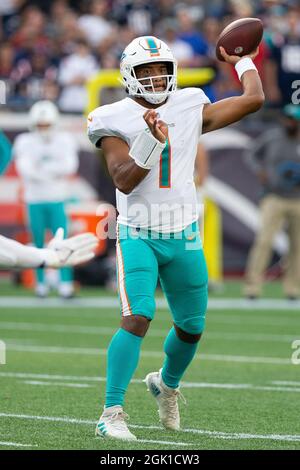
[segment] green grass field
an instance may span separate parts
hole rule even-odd
[[[182,390],[188,405],[181,404],[182,431],[174,433],[163,430],[159,425],[156,405],[142,381],[146,374],[161,368],[163,343],[172,322],[168,310],[160,304],[148,335],[144,341],[140,364],[127,395],[125,408],[130,417],[129,425],[138,438],[135,444],[103,440],[94,437],[94,427],[102,408],[105,384],[105,351],[112,335],[118,324],[118,313],[112,293],[88,289],[80,294],[80,301],[64,303],[52,301],[38,302],[22,289],[17,290],[5,284],[0,286],[0,337],[7,345],[7,364],[0,366],[0,449],[196,449],[300,449],[299,395],[300,391],[300,365],[293,365],[291,361],[293,340],[300,339],[300,309],[294,304],[281,303],[279,284],[269,284],[265,291],[270,303],[235,304],[233,299],[239,296],[240,286],[237,282],[226,284],[224,292],[212,298],[213,302],[208,312],[206,332],[194,361],[185,376]],[[88,302],[93,296],[95,303]]]

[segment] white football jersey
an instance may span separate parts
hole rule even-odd
[[[79,163],[77,145],[73,136],[66,132],[53,132],[48,140],[43,139],[38,132],[29,132],[18,135],[15,140],[13,148],[17,171],[22,180],[24,188],[24,200],[28,203],[35,203],[64,201],[68,196],[68,189],[66,181],[66,177],[76,173]]]
[[[117,208],[119,213],[118,222],[133,227],[145,228],[164,233],[179,232],[198,219],[198,209],[196,193],[194,182],[194,166],[199,136],[202,131],[202,107],[210,102],[202,90],[197,88],[186,88],[172,93],[166,103],[155,109],[161,119],[167,123],[169,128],[169,137],[165,148],[156,166],[152,168],[144,179],[127,195],[116,189]],[[88,117],[88,135],[92,143],[99,146],[100,138],[107,136],[115,136],[125,140],[130,148],[138,134],[148,128],[142,116],[147,109],[132,99],[128,97],[121,101],[95,109]]]

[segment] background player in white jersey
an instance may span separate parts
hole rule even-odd
[[[124,51],[120,66],[123,82],[130,97],[116,103],[98,108],[88,116],[88,134],[91,141],[103,149],[109,172],[117,189],[118,228],[117,249],[119,292],[122,313],[121,326],[112,339],[108,351],[106,397],[104,411],[96,427],[96,435],[132,440],[137,439],[127,428],[123,406],[125,393],[138,364],[141,343],[155,314],[154,295],[158,277],[168,301],[174,324],[164,343],[165,359],[161,370],[147,375],[145,382],[158,404],[160,419],[165,428],[177,430],[181,427],[178,406],[179,382],[194,356],[204,327],[207,302],[207,272],[197,222],[198,214],[193,176],[199,134],[224,127],[259,109],[263,104],[264,96],[259,76],[252,60],[258,51],[245,58],[230,56],[222,49],[222,54],[226,62],[234,64],[243,85],[243,94],[211,104],[201,89],[191,88],[176,91],[176,62],[169,48],[165,43],[154,37],[140,37],[131,42]]]
[[[24,185],[24,199],[27,204],[29,224],[35,245],[39,248],[44,247],[45,235],[47,229],[54,233],[61,226],[67,234],[67,218],[65,212],[64,204],[67,197],[67,191],[66,178],[76,172],[78,167],[78,160],[77,147],[73,137],[69,134],[58,130],[59,113],[55,105],[49,101],[41,101],[34,104],[29,113],[30,132],[19,135],[15,140],[13,151],[16,161],[16,167]],[[60,272],[61,280],[59,286],[59,292],[62,297],[70,297],[73,293],[72,269],[64,266]],[[48,287],[45,282],[45,274],[43,269],[37,269],[37,279],[36,292],[38,296],[45,297],[48,292]]]

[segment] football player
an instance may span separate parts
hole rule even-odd
[[[74,136],[68,133],[59,131],[59,114],[56,106],[51,102],[46,100],[35,103],[29,111],[29,122],[30,132],[18,135],[14,143],[13,150],[16,162],[16,168],[22,180],[24,188],[24,199],[27,205],[29,224],[34,243],[39,248],[43,248],[45,233],[48,228],[54,234],[59,227],[63,227],[65,232],[67,231],[67,219],[64,206],[67,194],[66,178],[76,173],[78,166],[78,154]],[[66,298],[73,296],[72,270],[68,267],[63,267],[60,273],[59,295]],[[44,270],[37,269],[36,295],[44,298],[48,293],[48,287],[45,282]]]
[[[211,104],[201,88],[189,88],[177,90],[177,64],[167,44],[154,37],[138,37],[129,44],[122,55],[120,66],[123,83],[129,96],[118,102],[97,108],[88,117],[88,135],[92,143],[103,150],[109,172],[116,187],[117,207],[118,211],[117,246],[118,282],[122,316],[120,327],[111,340],[107,356],[107,378],[105,406],[96,428],[96,435],[134,441],[136,437],[129,431],[126,422],[127,415],[123,410],[124,396],[138,363],[142,341],[155,314],[155,302],[154,298],[158,277],[169,304],[174,324],[166,338],[164,345],[165,358],[160,370],[147,374],[145,381],[148,389],[157,402],[161,422],[166,429],[180,430],[178,402],[180,381],[194,356],[204,328],[207,303],[207,272],[197,223],[198,217],[195,186],[193,180],[194,167],[199,135],[228,125],[259,109],[265,100],[260,79],[252,60],[258,51],[246,57],[230,56],[221,48],[224,60],[235,66],[243,87],[243,94]]]

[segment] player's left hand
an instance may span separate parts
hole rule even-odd
[[[91,233],[83,233],[64,240],[64,230],[60,227],[56,233],[54,238],[49,242],[48,247],[44,250],[45,254],[45,263],[47,267],[60,268],[64,266],[74,266],[91,260],[95,255],[95,250],[98,244],[98,240],[96,236]]]
[[[153,109],[149,110],[148,110],[144,113],[143,117],[149,128],[153,136],[162,143],[165,143],[168,137],[168,125],[163,121],[159,119],[158,118],[158,113]]]
[[[245,57],[248,57],[252,59],[252,60],[258,55],[259,51],[259,47],[254,51],[252,53],[241,57],[236,55],[228,55],[223,47],[220,47],[220,52],[225,61],[226,62],[231,64],[234,65],[240,60]]]

